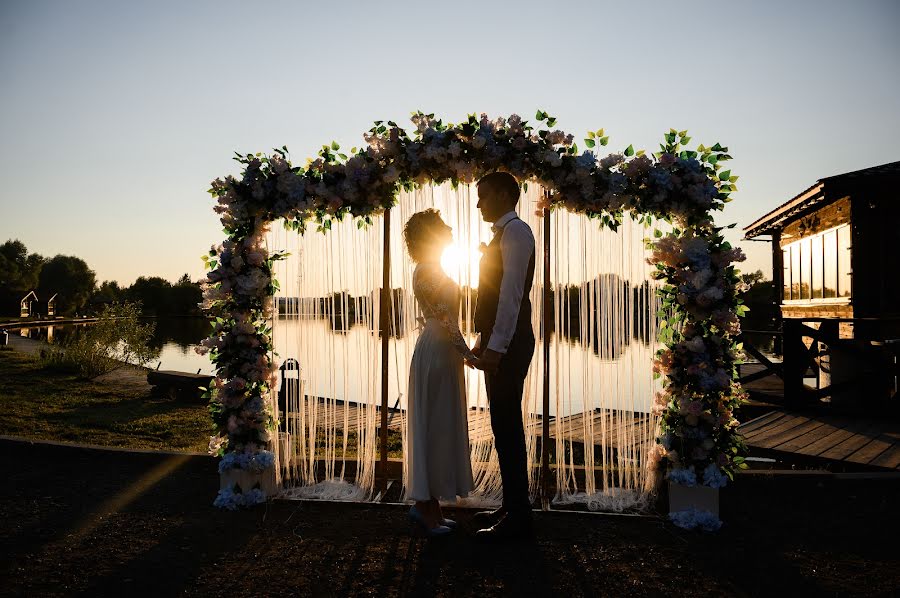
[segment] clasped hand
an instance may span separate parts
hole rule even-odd
[[[489,349],[474,348],[472,351],[475,359],[466,359],[465,363],[470,367],[487,372],[493,372],[497,369],[502,354]]]

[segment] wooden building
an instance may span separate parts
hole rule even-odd
[[[801,394],[832,398],[849,392],[861,378],[876,380],[879,390],[894,385],[890,396],[896,396],[896,348],[900,335],[900,161],[824,178],[743,229],[747,239],[771,238],[774,287],[781,314],[784,345],[783,377],[786,399],[797,399]],[[810,372],[816,378],[815,389],[809,388]],[[877,372],[869,371],[867,364],[880,364]],[[867,393],[883,394],[883,390],[873,391],[866,383]]]
[[[900,180],[900,161],[883,165],[821,179],[801,193],[745,228],[745,238],[752,239],[769,236],[772,242],[773,278],[783,318],[885,318],[900,316]]]

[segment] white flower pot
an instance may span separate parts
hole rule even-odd
[[[719,489],[706,486],[685,486],[669,482],[669,514],[693,508],[699,511],[708,511],[716,517],[719,517]]]
[[[239,485],[243,493],[258,485],[265,492],[267,496],[272,496],[277,493],[274,468],[270,468],[262,473],[256,473],[238,469],[230,469],[220,474],[220,489],[229,488],[233,488],[235,484]]]

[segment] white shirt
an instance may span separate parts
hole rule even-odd
[[[535,251],[535,242],[533,234],[529,226],[518,218],[515,211],[510,211],[499,218],[492,227],[495,234],[503,229],[500,246],[503,269],[503,276],[500,286],[498,306],[495,322],[488,344],[488,349],[505,354],[515,332],[519,312],[526,282],[529,263]],[[480,346],[480,336],[475,346]]]

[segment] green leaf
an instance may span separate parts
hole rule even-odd
[[[331,144],[331,149],[336,150],[340,149],[340,145],[335,141],[334,140]]]
[[[594,148],[596,144],[595,140],[591,138],[587,138],[583,140],[587,148]]]
[[[724,181],[728,180],[731,174],[731,170],[725,170],[719,174],[719,179],[720,181]]]
[[[633,145],[629,145],[624,151],[624,155],[629,157],[635,154],[634,150]]]
[[[537,110],[535,118],[539,121],[543,121],[546,117],[546,113],[541,110]]]
[[[601,146],[605,146],[608,144],[609,138],[608,136],[604,136],[600,138],[600,142]]]
[[[547,125],[550,127],[556,126],[555,125],[558,120],[554,117],[549,117],[547,121]]]

